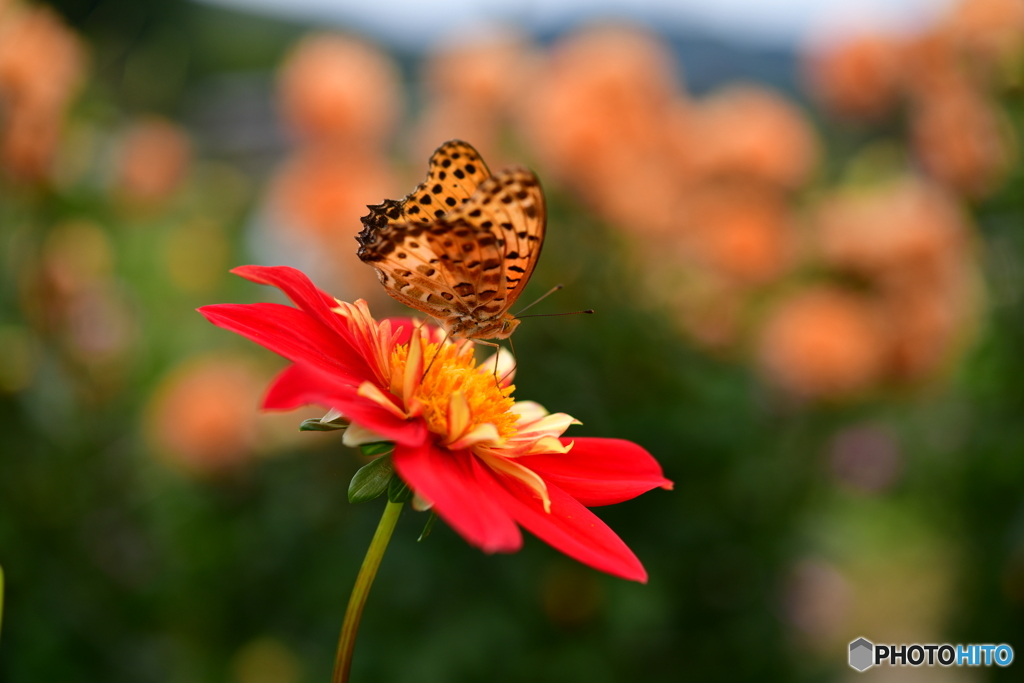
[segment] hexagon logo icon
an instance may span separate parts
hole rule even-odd
[[[859,638],[849,644],[849,665],[853,668],[861,672],[873,666],[873,644],[864,638]]]

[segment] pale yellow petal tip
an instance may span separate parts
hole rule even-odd
[[[343,416],[341,412],[334,408],[331,408],[320,420],[321,423],[328,423],[334,421]]]
[[[452,450],[459,450],[476,446],[492,447],[500,445],[501,441],[500,433],[495,425],[489,423],[485,423],[475,427],[462,436],[457,440],[449,444],[448,448]]]
[[[493,374],[500,378],[499,386],[508,387],[514,380],[517,363],[515,358],[510,352],[503,348],[500,348],[497,353],[493,354],[482,362],[477,369],[480,373]]]
[[[536,402],[532,401],[518,401],[511,407],[510,411],[518,416],[517,422],[521,426],[526,426],[540,420],[549,415],[549,412],[543,406]]]
[[[388,441],[387,437],[385,437],[371,430],[354,423],[345,430],[342,438],[342,442],[345,446],[352,447],[357,447],[364,444]]]
[[[550,514],[551,510],[551,502],[546,483],[536,472],[517,463],[513,460],[494,453],[477,451],[477,455],[494,470],[517,479],[531,489],[540,498],[545,513]]]
[[[531,455],[540,454],[561,454],[568,453],[572,447],[574,442],[563,445],[559,439],[551,436],[545,436],[538,439],[533,445],[527,453]]]
[[[414,510],[421,512],[428,511],[433,507],[433,503],[425,498],[421,497],[419,493],[413,492],[412,505]]]
[[[358,395],[373,401],[399,418],[405,419],[409,416],[408,413],[402,410],[379,389],[376,385],[369,381],[364,381],[357,390]]]
[[[447,429],[449,437],[453,441],[457,441],[463,437],[470,424],[472,417],[471,409],[467,399],[462,391],[455,390],[450,396],[447,414]]]
[[[525,424],[521,424],[521,432],[530,434],[554,436],[560,436],[572,425],[577,422],[573,417],[563,413],[556,413],[547,415],[538,420]]]
[[[338,305],[330,309],[330,311],[347,318],[350,318],[353,310],[359,311],[363,313],[368,317],[372,319],[367,301],[363,299],[358,299],[351,303],[345,302],[335,298],[334,300]]]
[[[423,371],[423,350],[420,335],[413,335],[410,341],[407,358],[402,378],[401,396],[407,406],[416,395],[422,381]]]

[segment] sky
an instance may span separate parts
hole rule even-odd
[[[322,24],[359,30],[394,44],[417,49],[490,23],[510,21],[528,30],[551,30],[585,19],[637,19],[667,31],[690,29],[704,30],[726,38],[766,45],[789,46],[801,43],[809,33],[819,39],[863,27],[879,27],[896,31],[913,30],[950,4],[949,0],[418,0],[204,0],[211,3]]]

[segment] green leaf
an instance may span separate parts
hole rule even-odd
[[[387,454],[391,453],[395,448],[395,444],[391,442],[377,442],[373,443],[363,444],[359,446],[359,447],[363,455],[370,457]]]
[[[389,456],[383,456],[372,461],[358,470],[353,477],[348,488],[348,498],[351,503],[365,502],[376,498],[387,489],[394,473],[393,465]]]
[[[412,495],[412,491],[406,483],[396,474],[391,477],[388,487],[388,497],[391,502],[396,503],[403,503],[409,500]]]
[[[432,508],[430,514],[422,532],[416,542],[421,542],[428,537],[437,519],[437,515]]]
[[[303,421],[300,425],[299,431],[329,431],[342,430],[348,427],[348,423],[335,421],[323,422],[318,418],[311,418]]]

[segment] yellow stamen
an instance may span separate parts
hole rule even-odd
[[[512,412],[514,386],[498,388],[493,373],[481,369],[474,358],[471,345],[423,343],[421,355],[414,352],[410,360],[409,345],[397,346],[391,356],[392,377],[406,377],[407,365],[419,365],[421,370],[431,363],[430,370],[415,389],[414,396],[405,396],[405,401],[416,398],[429,430],[445,437],[444,442],[450,444],[484,424],[492,424],[502,442],[515,434],[518,415]],[[406,381],[404,386],[409,387],[411,382]]]

